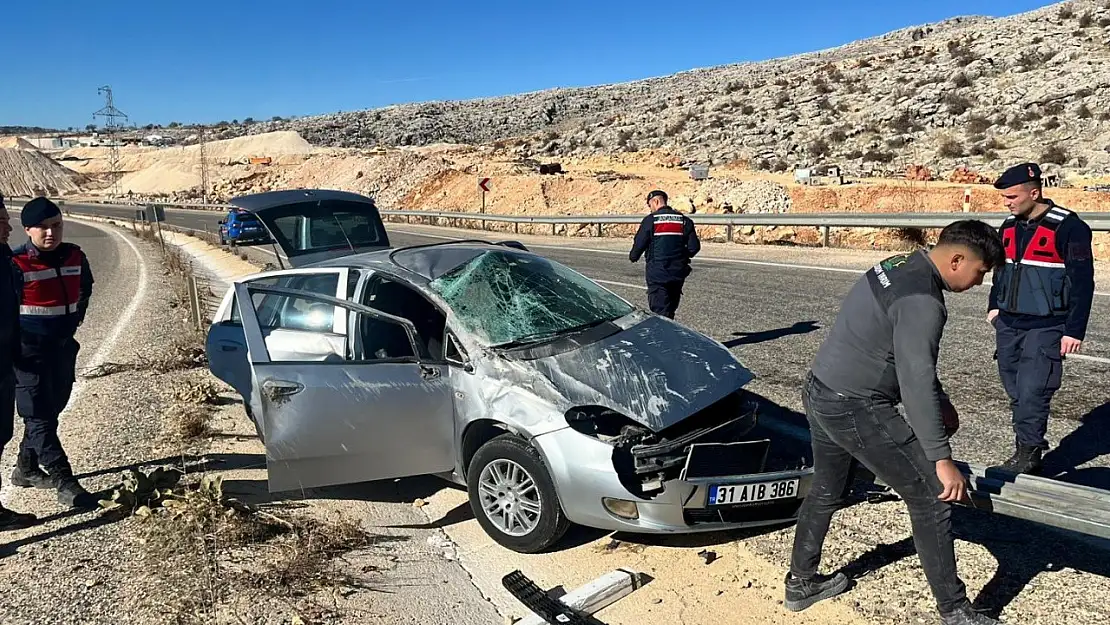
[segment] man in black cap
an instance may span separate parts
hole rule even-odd
[[[680,301],[684,282],[690,273],[690,261],[700,250],[700,242],[692,220],[667,205],[668,197],[664,191],[654,190],[647,195],[647,205],[653,211],[642,220],[629,255],[630,261],[634,263],[646,255],[646,278],[649,306],[652,312],[673,319]]]
[[[1094,294],[1094,272],[1091,228],[1073,212],[1044,197],[1040,169],[1036,163],[1024,163],[1006,170],[994,184],[1010,213],[1000,228],[1006,254],[1006,262],[995,274],[990,294],[987,319],[996,329],[996,356],[1001,379],[1010,399],[1016,451],[1000,467],[1016,473],[1039,474],[1048,444],[1045,438],[1051,398],[1061,385],[1064,356],[1079,352],[1086,331]]]
[[[75,477],[58,435],[59,416],[68,403],[75,379],[76,360],[80,346],[74,337],[77,329],[83,322],[92,292],[93,278],[86,255],[78,246],[62,241],[63,221],[59,208],[47,198],[37,197],[22,207],[21,218],[29,242],[14,251],[13,261],[22,274],[23,288],[20,309],[21,350],[16,365],[16,408],[26,424],[16,464],[11,477],[12,484],[23,487],[53,488],[58,490],[58,501],[70,507],[91,508],[97,505],[96,499],[83,488]]]
[[[21,279],[12,262],[12,251],[9,246],[9,236],[12,231],[9,214],[5,206],[2,194],[0,194],[0,453],[12,438],[14,426],[15,380],[13,364],[19,353],[19,310],[21,295]],[[35,515],[14,512],[0,504],[0,531],[24,528],[37,523]]]

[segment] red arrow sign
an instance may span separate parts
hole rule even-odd
[[[486,178],[481,179],[478,186],[484,191],[489,193],[489,189],[487,185],[490,179],[487,177],[488,178]]]

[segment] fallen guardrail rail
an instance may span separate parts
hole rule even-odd
[[[1110,539],[1110,491],[1037,476],[1017,475],[998,469],[958,462],[961,470],[969,480],[970,486],[971,507],[1105,539]]]

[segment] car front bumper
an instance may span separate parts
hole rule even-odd
[[[634,533],[671,534],[717,531],[789,523],[796,519],[797,511],[811,487],[813,468],[784,471],[694,479],[676,479],[663,482],[661,491],[648,498],[635,496],[623,485],[614,467],[612,446],[568,428],[535,437],[534,443],[542,454],[553,479],[565,514],[574,523],[604,530]],[[736,485],[797,479],[797,488],[792,496],[760,502],[713,506],[708,503],[711,485]],[[638,515],[635,519],[622,518],[612,512],[602,503],[605,498],[635,502]]]

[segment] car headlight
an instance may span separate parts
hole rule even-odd
[[[608,442],[615,438],[632,435],[640,436],[649,433],[646,429],[621,413],[603,406],[580,406],[572,408],[566,412],[564,416],[569,426],[579,433]]]

